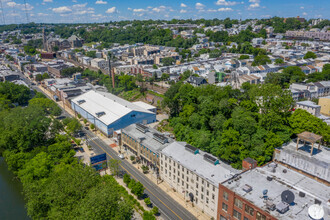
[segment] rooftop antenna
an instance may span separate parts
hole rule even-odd
[[[27,9],[27,5],[26,0],[24,0],[25,11],[26,15],[27,23],[29,23],[28,13]]]
[[[5,22],[5,18],[2,4],[2,0],[0,0],[1,13],[2,15],[3,22],[4,26],[6,23]]]
[[[308,213],[311,218],[315,220],[319,220],[323,219],[324,215],[324,212],[323,207],[317,204],[314,204],[310,206],[308,210]]]

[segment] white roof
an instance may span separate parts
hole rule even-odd
[[[150,114],[154,114],[154,113],[134,104],[116,96],[110,93],[97,91],[92,90],[77,97],[72,100],[72,102],[79,106],[105,124],[108,125],[116,121],[127,114],[133,111],[143,112]],[[99,112],[103,112],[106,113],[98,118],[95,114]],[[84,100],[85,102],[79,105],[78,102],[80,100]]]
[[[141,101],[136,101],[138,102],[134,102],[132,103],[138,106],[147,110],[153,109],[157,108],[154,106]]]

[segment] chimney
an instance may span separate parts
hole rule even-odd
[[[257,167],[257,161],[253,159],[248,157],[249,158],[245,158],[242,162],[242,167],[244,171],[247,170],[253,169]]]

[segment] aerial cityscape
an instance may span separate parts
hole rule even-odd
[[[290,0],[286,1],[246,0],[237,1],[223,0],[174,1],[44,0],[0,0],[0,220],[28,219],[57,219],[184,220],[330,220],[330,0]]]

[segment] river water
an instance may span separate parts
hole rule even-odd
[[[24,198],[22,194],[22,186],[19,180],[16,179],[12,172],[9,171],[5,162],[1,156],[0,159],[0,220],[28,220],[27,212],[24,206],[25,205]]]

